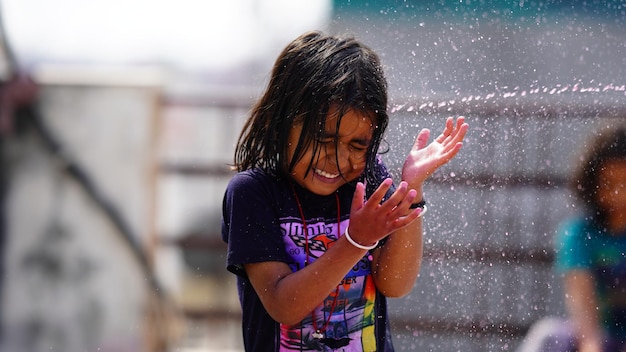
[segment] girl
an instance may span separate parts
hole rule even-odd
[[[571,188],[581,203],[585,212],[582,216],[570,220],[561,226],[557,241],[557,267],[564,275],[564,289],[566,297],[566,307],[573,327],[577,350],[573,345],[571,350],[583,352],[619,351],[626,352],[626,153],[626,127],[621,127],[613,130],[601,131],[595,141],[588,149],[588,153],[581,161],[580,166],[573,178]]]
[[[342,38],[311,32],[298,37],[283,50],[275,63],[267,90],[253,109],[239,139],[235,154],[235,167],[239,172],[230,182],[224,196],[222,234],[228,245],[227,268],[236,274],[243,315],[243,332],[246,351],[393,351],[386,311],[386,297],[401,297],[411,290],[419,272],[422,255],[422,216],[427,209],[422,198],[422,186],[426,178],[458,153],[468,127],[463,118],[449,119],[442,134],[429,145],[429,131],[425,129],[420,132],[402,170],[402,181],[394,187],[385,166],[376,156],[388,122],[386,81],[377,54],[353,38]]]

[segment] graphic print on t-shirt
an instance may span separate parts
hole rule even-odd
[[[344,278],[338,287],[336,296],[334,291],[315,309],[315,313],[308,316],[299,324],[292,326],[281,325],[281,351],[289,351],[314,350],[331,351],[341,347],[343,351],[375,351],[376,347],[374,327],[375,316],[374,305],[376,291],[371,276],[370,257],[368,252],[353,268]],[[281,228],[286,250],[292,259],[291,267],[294,272],[303,268],[307,259],[306,248],[306,242],[308,237],[308,255],[309,265],[329,249],[348,226],[349,220],[342,221],[338,232],[336,219],[327,220],[321,219],[307,220],[306,237],[301,219],[287,218],[281,221]],[[318,330],[322,330],[323,338],[317,339],[313,337],[315,332],[312,320],[313,314],[316,321],[315,325]]]

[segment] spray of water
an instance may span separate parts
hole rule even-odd
[[[481,102],[486,102],[499,99],[509,99],[519,97],[528,97],[534,95],[563,95],[567,93],[574,94],[582,94],[612,92],[626,95],[626,85],[606,84],[600,84],[592,86],[587,86],[580,83],[562,85],[558,84],[552,87],[535,87],[524,89],[515,86],[513,89],[489,93],[482,95],[470,95],[456,99],[452,99],[438,102],[432,101],[424,102],[417,105],[412,105],[408,103],[397,104],[391,107],[391,113],[404,111],[418,113],[419,111],[437,108],[442,108],[460,103]]]

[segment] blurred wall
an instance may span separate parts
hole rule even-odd
[[[8,351],[155,351],[147,339],[148,319],[151,313],[151,279],[124,235],[134,235],[129,240],[144,248],[149,248],[151,234],[154,160],[153,137],[159,92],[158,81],[146,83],[135,71],[109,72],[66,70],[62,72],[51,70],[35,77],[40,84],[38,112],[44,127],[62,148],[58,152],[51,149],[32,124],[18,137],[11,141],[11,175],[7,211],[8,232],[6,290],[1,310],[6,330],[4,348]],[[103,205],[119,213],[128,233],[121,229],[104,209]],[[86,190],[85,185],[97,191],[100,203]],[[75,177],[77,169],[85,178],[87,185]]]

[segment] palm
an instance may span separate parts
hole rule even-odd
[[[450,161],[458,152],[462,146],[462,142],[469,126],[464,123],[464,117],[459,117],[455,124],[452,117],[447,119],[444,130],[432,143],[428,144],[430,133],[428,129],[422,130],[418,135],[411,151],[405,161],[402,172],[402,178],[413,185],[420,184],[440,167]]]

